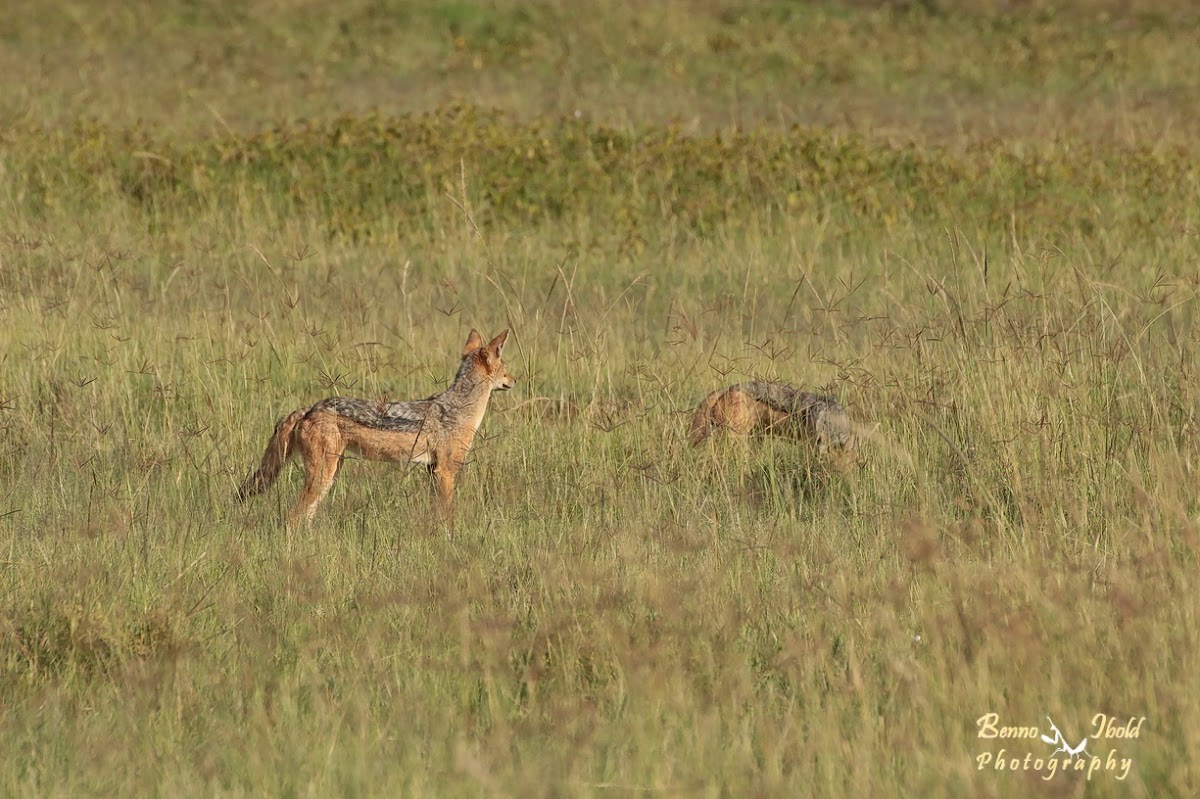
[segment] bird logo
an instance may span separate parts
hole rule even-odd
[[[1042,741],[1048,744],[1057,746],[1054,753],[1065,752],[1069,757],[1074,758],[1083,754],[1090,756],[1086,748],[1089,739],[1086,736],[1080,743],[1073,747],[1069,744],[1059,728],[1054,723],[1048,716],[1047,718],[1054,733],[1054,738],[1043,734],[1040,737]]]

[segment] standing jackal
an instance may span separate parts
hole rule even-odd
[[[419,463],[428,467],[439,510],[448,527],[453,527],[453,495],[456,477],[467,457],[493,391],[511,389],[515,383],[500,355],[510,331],[503,331],[485,346],[479,331],[472,329],[465,345],[462,360],[453,384],[441,393],[424,400],[391,402],[339,397],[328,398],[288,414],[278,422],[258,468],[238,490],[239,500],[258,494],[272,485],[286,461],[298,451],[305,468],[305,483],[298,500],[289,514],[289,522],[310,521],[335,480],[344,454],[350,452],[366,459]]]
[[[717,429],[727,429],[737,434],[766,433],[807,439],[816,443],[819,449],[853,450],[858,442],[845,411],[833,397],[803,392],[784,384],[761,381],[749,381],[712,392],[698,406],[691,422],[689,438],[693,446],[702,443]]]

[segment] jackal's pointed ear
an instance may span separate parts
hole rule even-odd
[[[495,353],[498,357],[500,355],[509,335],[510,330],[506,329],[494,338],[488,345],[488,349]]]
[[[463,351],[464,356],[473,351],[480,349],[483,345],[483,340],[481,335],[476,329],[472,328],[465,345]]]

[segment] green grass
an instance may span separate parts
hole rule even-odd
[[[1197,650],[1197,308],[1200,212],[1195,125],[1197,17],[1187,4],[1031,3],[695,3],[614,14],[593,3],[171,3],[114,11],[89,1],[56,10],[18,2],[0,26],[0,664],[3,795],[637,795],[823,796],[1194,795],[1200,787],[1192,652]],[[350,462],[312,529],[282,527],[300,477],[291,467],[270,495],[240,506],[231,499],[282,413],[333,393],[411,399],[447,385],[469,328],[514,330],[505,354],[519,386],[495,399],[458,493],[459,531],[448,539],[432,525],[424,475],[402,467]],[[753,375],[834,392],[866,432],[862,463],[840,467],[784,440],[685,445],[687,414],[709,390]],[[1098,713],[1147,719],[1137,740],[1092,741],[1089,752],[1133,758],[1129,777],[977,770],[980,752],[1050,754],[1041,741],[979,740],[975,720],[994,711],[1005,725],[1058,725],[1074,744]]]

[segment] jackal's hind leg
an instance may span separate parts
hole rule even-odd
[[[346,444],[335,424],[316,422],[310,424],[306,422],[300,433],[299,448],[303,459],[305,471],[305,483],[297,502],[289,514],[289,522],[293,524],[311,522],[320,503],[328,493],[338,473]]]
[[[740,436],[748,435],[760,428],[765,428],[761,405],[742,390],[735,387],[725,392],[712,407],[713,420],[716,427]]]

